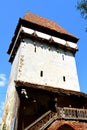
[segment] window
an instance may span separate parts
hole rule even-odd
[[[41,77],[43,77],[43,71],[41,71],[40,74]]]
[[[36,47],[35,45],[34,52],[36,52]]]
[[[64,83],[66,80],[64,75],[63,78]]]
[[[62,59],[64,60],[64,55],[62,55]]]

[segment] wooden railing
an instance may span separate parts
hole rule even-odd
[[[53,119],[51,118],[55,116],[55,113],[51,111],[49,111],[44,114],[34,122],[30,125],[25,128],[24,130],[42,130],[43,125],[45,128],[45,124],[51,120],[49,119]]]
[[[44,114],[34,122],[25,128],[24,130],[45,130],[45,128],[53,122],[58,119],[73,120],[82,120],[87,121],[87,109],[81,109],[66,107],[61,108],[63,107],[58,107],[56,108],[57,112],[53,112],[49,110],[49,111]]]
[[[57,107],[57,114],[58,118],[68,119],[81,120],[87,120],[87,109],[79,109],[66,107],[62,108],[61,107]]]

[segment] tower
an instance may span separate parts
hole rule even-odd
[[[61,27],[55,23],[46,19],[42,18],[38,16],[27,13],[25,17],[24,18],[19,20],[19,23],[16,30],[15,35],[17,41],[15,41],[15,38],[13,40],[9,48],[8,52],[10,55],[9,61],[12,62],[17,62],[19,61],[23,63],[19,63],[17,67],[20,71],[17,70],[17,80],[19,80],[31,83],[56,87],[73,90],[79,91],[80,88],[79,87],[78,79],[76,70],[75,59],[75,53],[78,49],[77,44],[78,39],[77,38],[70,34]],[[21,59],[22,61],[19,60]],[[26,72],[27,69],[27,74]],[[73,72],[72,70],[73,68]]]
[[[36,15],[31,13],[27,13],[23,18],[20,18],[17,26],[11,43],[8,50],[9,57],[9,61],[12,65],[11,71],[8,88],[3,120],[6,124],[8,130],[31,130],[35,129],[36,130],[49,130],[54,128],[53,124],[60,124],[61,120],[67,122],[58,128],[55,125],[55,130],[58,130],[66,128],[70,130],[74,130],[74,125],[72,122],[78,120],[82,121],[79,111],[85,116],[84,113],[87,114],[87,110],[83,111],[82,108],[85,107],[86,109],[86,101],[87,95],[80,92],[80,90],[77,73],[75,61],[75,54],[78,49],[77,42],[78,38],[69,33],[64,29],[60,26],[54,22]],[[68,125],[67,120],[72,125]],[[87,120],[87,117],[82,117],[86,120]],[[80,100],[82,104],[79,104]],[[71,100],[74,99],[74,101]]]

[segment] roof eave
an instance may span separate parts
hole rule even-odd
[[[71,35],[69,35],[55,31],[51,29],[38,25],[34,23],[28,21],[21,18],[20,18],[18,22],[17,26],[15,30],[14,37],[13,35],[12,41],[7,52],[9,55],[14,44],[14,42],[16,38],[21,25],[25,27],[26,27],[36,30],[43,32],[48,34],[53,35],[60,38],[67,40],[65,41],[70,41],[76,43],[78,42],[79,38],[75,37]]]
[[[22,24],[27,27],[34,29],[37,29],[39,31],[53,35],[59,37],[63,38],[64,39],[72,41],[76,43],[78,42],[79,38],[76,37],[72,35],[70,35],[56,31],[47,27],[42,26],[34,23],[26,20],[22,18],[20,18],[21,24]],[[42,31],[42,30],[43,30],[44,31]]]
[[[56,87],[42,85],[29,83],[28,82],[20,81],[18,80],[17,82],[17,80],[15,81],[16,87],[23,87],[21,86],[26,87],[27,87],[35,89],[39,89],[43,90],[57,94],[59,93],[62,94],[67,95],[71,95],[79,97],[82,97],[87,99],[87,94],[82,92],[70,90],[66,90],[61,88],[54,88]]]

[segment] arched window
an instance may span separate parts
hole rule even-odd
[[[74,129],[70,126],[66,124],[62,125],[62,126],[57,129],[59,130],[76,130]]]

